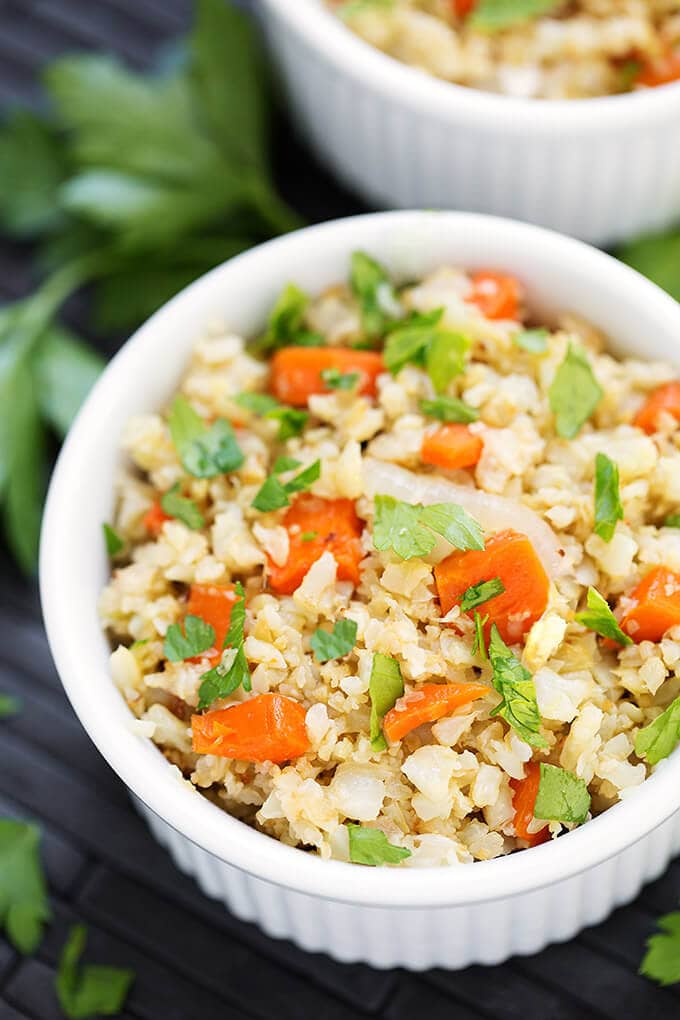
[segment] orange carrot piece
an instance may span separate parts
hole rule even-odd
[[[513,319],[517,318],[521,294],[520,284],[515,277],[494,271],[480,271],[472,275],[473,290],[471,296],[467,300],[471,301],[477,305],[482,313],[489,319]]]
[[[425,435],[421,448],[421,459],[423,463],[450,470],[472,467],[479,461],[483,448],[483,439],[478,434],[471,432],[468,426],[462,424],[450,423],[438,428],[434,431]]]
[[[193,752],[200,754],[209,754],[253,762],[269,761],[279,763],[293,759],[305,753],[310,745],[305,726],[306,709],[298,702],[275,693],[264,693],[227,708],[192,716]]]
[[[490,689],[481,683],[469,682],[467,683],[426,683],[419,686],[416,690],[401,697],[385,715],[383,721],[383,731],[388,740],[393,743],[399,741],[407,734],[422,724],[435,721],[451,714],[457,709],[488,694]]]
[[[499,577],[506,591],[482,604],[477,611],[490,617],[484,628],[487,639],[492,624],[496,624],[504,641],[513,644],[520,640],[544,611],[547,605],[550,582],[543,566],[527,536],[510,529],[499,533],[488,540],[484,550],[454,553],[435,566],[434,573],[442,611],[445,616],[469,587],[480,582]],[[472,616],[475,610],[470,610],[467,615]]]
[[[358,373],[359,379],[357,389],[360,394],[375,396],[377,377],[384,369],[382,354],[372,351],[325,347],[286,347],[276,352],[271,361],[271,393],[283,403],[295,406],[306,406],[310,396],[330,392],[320,373],[328,369],[337,369],[341,374]]]
[[[516,835],[525,840],[532,846],[540,844],[548,840],[550,836],[548,824],[537,832],[533,833],[529,831],[528,826],[534,819],[534,808],[540,782],[540,764],[535,762],[530,762],[526,767],[526,775],[522,780],[510,779],[510,785],[513,790],[514,826]]]
[[[664,385],[654,390],[637,413],[632,423],[650,434],[655,432],[658,419],[661,412],[669,414],[680,422],[680,382],[675,381]]]
[[[656,60],[648,62],[643,66],[635,79],[634,84],[650,87],[656,87],[680,80],[680,52],[670,52]]]
[[[667,631],[672,627],[680,625],[680,575],[661,565],[649,571],[628,598],[633,600],[634,604],[625,611],[620,623],[621,629],[637,643],[644,641],[659,642]]]
[[[160,535],[164,523],[172,518],[163,511],[159,500],[156,499],[151,507],[143,517],[142,522],[146,530],[152,537],[156,538]]]
[[[466,17],[475,7],[478,0],[451,0],[453,11],[458,17]]]
[[[359,563],[363,556],[360,538],[363,526],[355,511],[354,501],[347,499],[328,500],[307,494],[300,495],[287,511],[282,522],[289,535],[289,555],[284,565],[276,564],[272,559],[268,558],[268,582],[271,589],[278,594],[290,594],[295,591],[311,566],[327,549],[332,553],[338,565],[337,578],[350,581],[356,586],[359,582]]]
[[[220,658],[224,643],[230,624],[232,606],[237,599],[233,585],[203,584],[195,583],[190,586],[189,595],[186,607],[186,615],[198,616],[213,627],[215,634],[214,647],[188,661],[199,661],[204,658],[208,658],[212,661],[216,661]]]

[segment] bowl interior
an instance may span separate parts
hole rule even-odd
[[[367,869],[305,855],[243,825],[176,780],[155,745],[132,734],[128,709],[111,682],[108,664],[109,646],[97,618],[97,599],[109,573],[100,525],[111,518],[121,432],[130,415],[160,409],[173,393],[193,344],[207,323],[216,318],[245,336],[257,334],[280,289],[291,280],[313,293],[347,276],[350,253],[361,247],[383,261],[399,280],[413,279],[443,264],[513,271],[526,285],[531,307],[541,315],[574,310],[610,334],[614,353],[669,360],[680,366],[680,306],[638,274],[593,248],[532,226],[472,214],[407,212],[362,216],[313,227],[279,239],[231,260],[187,288],[149,320],[116,356],[88,398],[64,446],[51,485],[44,521],[41,549],[41,593],[49,640],[62,681],[79,717],[98,748],[133,793],[187,837],[224,860],[268,880],[337,899],[386,905],[439,905],[487,899],[540,886],[612,855],[663,821],[680,806],[680,759],[677,753],[636,794],[580,829],[533,851],[463,869],[421,869]]]

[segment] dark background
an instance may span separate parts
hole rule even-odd
[[[337,964],[325,957],[308,955],[288,943],[266,939],[256,928],[238,922],[177,871],[132,809],[124,788],[95,750],[68,705],[51,662],[42,627],[36,586],[22,578],[4,553],[0,552],[0,691],[19,694],[25,707],[17,718],[0,724],[0,814],[33,819],[41,823],[54,918],[35,957],[23,959],[0,937],[0,1020],[56,1020],[61,1016],[53,991],[54,968],[69,925],[78,919],[87,923],[90,932],[88,960],[133,967],[138,975],[123,1016],[157,1020],[360,1020],[364,1018],[447,1020],[591,1020],[669,1020],[680,1015],[680,988],[662,990],[637,975],[637,968],[657,915],[676,909],[680,898],[680,862],[642,894],[636,902],[571,942],[498,967],[413,974]],[[0,107],[39,101],[39,70],[48,60],[74,49],[111,50],[135,67],[145,67],[157,45],[186,29],[190,18],[191,0],[0,0]],[[290,123],[280,113],[275,132],[275,164],[283,193],[310,220],[328,219],[362,210],[360,203],[337,188],[293,136]],[[0,243],[0,303],[21,296],[33,284],[30,249]],[[84,326],[85,298],[70,303],[65,318],[109,356],[124,338],[96,336]]]

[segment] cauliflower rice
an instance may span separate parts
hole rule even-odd
[[[445,80],[470,87],[522,98],[570,99],[609,95],[662,84],[680,78],[680,0],[576,0],[543,4],[543,14],[513,17],[492,29],[483,23],[485,9],[494,8],[512,12],[513,0],[375,0],[327,0],[351,29],[372,45],[399,60]]]
[[[222,809],[278,840],[329,858],[406,866],[448,865],[494,858],[554,837],[635,792],[651,769],[635,740],[680,694],[680,619],[650,641],[630,614],[637,586],[660,566],[680,582],[680,529],[663,524],[680,507],[680,437],[675,413],[662,407],[649,428],[632,423],[649,397],[674,378],[669,365],[613,358],[597,330],[571,313],[538,330],[516,281],[496,273],[473,275],[446,265],[422,280],[395,291],[372,260],[356,255],[352,286],[338,284],[310,302],[292,286],[283,297],[259,348],[279,349],[270,362],[220,323],[209,324],[197,342],[179,391],[208,428],[219,422],[243,455],[237,468],[202,478],[188,471],[186,452],[169,426],[169,409],[136,417],[127,424],[110,548],[114,571],[100,599],[100,616],[115,649],[111,657],[112,678],[129,705],[139,737],[153,739],[176,773]],[[445,608],[439,564],[485,555],[506,529],[529,538],[528,577],[544,579],[525,592],[530,608],[494,618],[493,599],[464,612],[457,597]],[[486,550],[464,551],[429,531],[435,549],[403,557],[391,545],[377,550],[376,507],[385,494],[408,504],[458,504],[483,528]],[[287,760],[262,760],[258,750],[228,757],[215,733],[211,754],[193,750],[203,722],[273,694],[297,711],[296,749]],[[444,374],[430,347],[370,379],[349,369],[357,347],[403,342],[409,324],[465,356]],[[190,655],[182,625],[201,592],[216,590],[231,598],[230,647]],[[558,434],[554,379],[574,351],[595,385],[592,413],[570,439]],[[312,481],[283,496],[294,508],[311,507],[322,524],[341,506],[358,525],[346,541],[325,532],[300,533],[287,508],[257,510],[263,484],[280,488],[306,470]],[[596,533],[593,488],[598,453],[618,468],[623,517]],[[304,407],[285,359],[322,347],[347,353],[348,365],[318,374]],[[467,467],[443,468],[424,455],[434,434],[450,435],[440,408],[453,406],[472,453]],[[434,684],[438,690],[483,691],[472,700],[421,721],[398,739],[386,738]],[[608,601],[633,643],[622,645],[605,639],[576,618],[591,587]],[[581,805],[533,816],[541,762],[540,797],[550,800],[546,764]],[[344,653],[320,662],[317,631],[331,632],[341,620],[357,632]],[[405,698],[377,707],[376,664],[404,683]],[[494,621],[506,633],[500,659],[513,676],[503,689],[486,651]],[[200,690],[215,667],[218,687],[227,675],[241,677],[238,687],[199,710]],[[271,394],[299,404],[269,417],[246,394]],[[498,711],[522,689],[529,713]],[[243,633],[233,626],[241,589],[246,600]],[[302,573],[291,581],[292,557],[302,556]],[[522,562],[505,588],[524,583]],[[433,3],[398,5],[405,16]],[[606,13],[611,4],[590,2],[578,6]],[[652,7],[670,14],[674,4],[656,2]]]

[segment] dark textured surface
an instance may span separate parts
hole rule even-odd
[[[69,924],[78,919],[88,923],[90,959],[134,967],[138,976],[123,1016],[159,1020],[270,1020],[352,1020],[370,1016],[401,1020],[424,1016],[429,1020],[544,1020],[651,1020],[679,1016],[680,990],[660,990],[635,973],[656,915],[676,908],[680,896],[680,864],[600,927],[586,931],[574,942],[495,968],[414,975],[343,966],[322,957],[307,955],[288,943],[271,941],[202,895],[191,880],[177,872],[132,809],[122,786],[98,755],[69,708],[53,668],[42,629],[36,590],[19,575],[0,551],[0,691],[20,693],[25,709],[17,719],[0,724],[0,814],[35,819],[42,825],[54,919],[34,959],[19,959],[0,937],[0,1020],[56,1020],[61,1015],[53,993],[54,968]],[[37,76],[43,62],[70,49],[89,48],[115,51],[136,66],[144,65],[153,47],[183,28],[189,20],[190,0],[0,0],[0,105],[38,100]],[[290,126],[282,120],[277,127],[276,162],[285,193],[309,219],[323,219],[356,211],[358,204],[333,186],[290,135]],[[30,285],[30,251],[0,244],[0,300],[21,294]],[[89,335],[105,354],[111,353],[118,341]],[[68,313],[75,326],[82,321],[82,307],[76,301]]]

